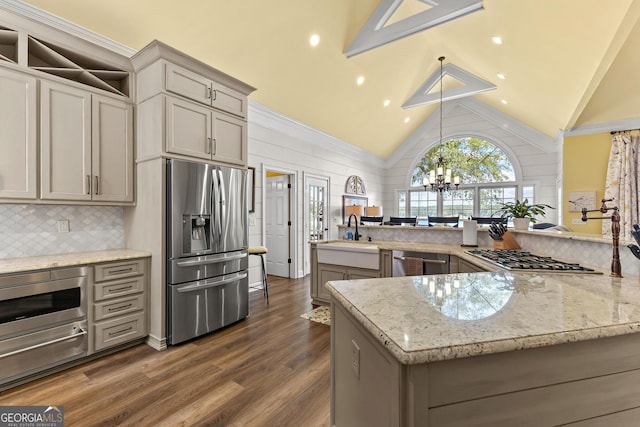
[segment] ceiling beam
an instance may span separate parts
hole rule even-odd
[[[385,25],[393,15],[404,0],[382,0],[378,6],[356,36],[344,53],[348,58],[397,40],[483,9],[482,0],[418,0],[430,6],[429,9],[389,25]]]

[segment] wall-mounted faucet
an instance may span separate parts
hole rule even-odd
[[[352,217],[354,218],[355,222],[355,231],[354,240],[358,241],[360,236],[358,230],[358,218],[356,214],[351,214],[348,219],[348,222],[347,227],[351,227],[351,221]]]
[[[607,207],[606,202],[614,201],[612,197],[611,199],[602,199],[602,204],[600,209],[588,210],[585,208],[582,209],[582,221],[585,222],[592,219],[611,219],[612,223],[611,227],[613,242],[613,251],[610,276],[622,278],[621,271],[621,266],[619,254],[620,217],[618,206],[612,207]],[[604,214],[610,210],[613,210],[613,214],[609,217],[601,216],[603,217],[587,217],[587,212],[600,212]]]

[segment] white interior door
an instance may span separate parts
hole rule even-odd
[[[279,175],[266,177],[265,200],[265,229],[266,245],[268,249],[267,260],[267,268],[268,274],[286,277],[290,277],[289,269],[290,249],[290,189],[289,187],[290,175]]]

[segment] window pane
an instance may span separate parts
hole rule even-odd
[[[524,186],[523,189],[523,199],[527,199],[531,203],[535,203],[534,198],[534,187],[532,186]]]
[[[410,191],[410,205],[409,212],[407,216],[412,217],[425,218],[431,215],[437,215],[437,193],[429,191]]]
[[[402,217],[406,217],[406,199],[407,193],[404,191],[400,191],[402,192],[398,192],[398,216]]]
[[[428,177],[430,171],[435,169],[435,164],[439,156],[443,157],[447,167],[452,169],[452,176],[460,175],[462,184],[469,184],[493,182],[509,182],[515,181],[515,170],[507,156],[501,149],[490,142],[480,138],[470,137],[449,139],[428,151],[416,166],[413,172],[411,182],[412,187],[422,186],[424,177]]]
[[[513,186],[514,187],[490,188],[484,188],[480,189],[480,199],[479,216],[489,217],[494,216],[500,216],[500,208],[504,203],[513,202],[516,200],[517,187]]]
[[[445,216],[469,217],[473,215],[473,190],[457,190],[459,191],[443,192],[443,210],[442,215]]]

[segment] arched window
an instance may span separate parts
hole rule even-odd
[[[474,216],[488,217],[499,216],[498,208],[504,203],[523,198],[533,199],[534,186],[524,185],[517,181],[516,170],[508,155],[499,147],[493,143],[482,138],[469,136],[449,139],[427,151],[414,167],[410,177],[409,190],[398,192],[398,215],[425,218],[429,216],[458,216],[462,218]],[[448,168],[452,168],[452,175],[459,175],[461,182],[459,189],[448,192],[434,192],[423,186],[423,179],[429,175],[429,171],[434,169],[436,161],[441,155],[444,159]]]

